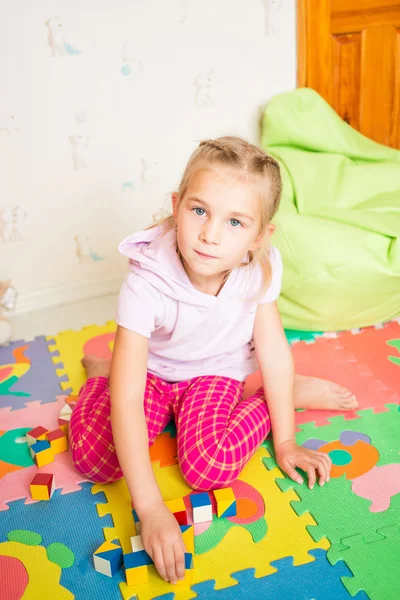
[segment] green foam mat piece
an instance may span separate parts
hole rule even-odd
[[[363,533],[368,540],[380,539],[376,531],[380,528],[400,523],[400,493],[391,497],[390,506],[385,510],[378,512],[370,512],[371,500],[359,497],[352,490],[353,481],[345,479],[345,475],[339,478],[332,478],[323,488],[318,485],[311,491],[304,482],[301,486],[283,475],[275,481],[283,492],[293,488],[299,497],[298,501],[291,502],[292,507],[299,516],[309,511],[318,525],[306,527],[315,542],[326,536],[333,546],[340,545],[343,538]],[[338,439],[342,431],[354,431],[367,434],[371,439],[371,443],[377,448],[380,455],[377,465],[399,463],[400,431],[400,414],[398,405],[387,405],[388,412],[374,414],[372,410],[360,411],[358,420],[346,421],[342,415],[333,419],[331,425],[317,427],[312,423],[304,425],[304,430],[296,435],[297,442],[300,444],[309,439],[314,438],[330,441]],[[270,469],[277,465],[274,459],[264,459],[265,466]],[[272,443],[268,439],[265,444],[273,456]]]
[[[329,550],[327,556],[332,565],[336,564],[339,560],[343,560],[354,574],[354,577],[341,577],[343,583],[352,596],[356,595],[361,590],[365,591],[371,600],[398,600],[400,596],[400,526],[397,524],[377,530],[382,539],[367,542],[361,534],[342,539],[342,544]]]

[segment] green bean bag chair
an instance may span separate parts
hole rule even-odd
[[[333,331],[367,326],[392,319],[400,315],[400,151],[379,144],[367,138],[346,124],[326,102],[313,90],[304,88],[274,97],[267,107],[263,119],[261,146],[280,161],[283,182],[283,193],[280,208],[273,221],[278,226],[272,241],[282,253],[284,268],[283,283],[279,306],[285,328],[314,331]]]

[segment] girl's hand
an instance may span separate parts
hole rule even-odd
[[[152,559],[161,577],[165,580],[175,584],[178,579],[183,579],[185,572],[185,564],[184,555],[186,550],[179,525],[174,516],[164,503],[158,503],[149,507],[145,512],[140,514],[141,530],[141,535],[143,546]]]
[[[308,484],[310,489],[313,489],[316,479],[316,470],[319,474],[319,485],[322,486],[330,479],[330,472],[332,464],[330,457],[326,454],[318,452],[299,446],[292,439],[278,444],[275,448],[276,460],[281,469],[286,472],[289,477],[298,483],[303,483],[303,479],[295,469],[297,467],[308,473]]]

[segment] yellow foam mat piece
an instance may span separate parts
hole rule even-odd
[[[51,343],[54,339],[54,344],[49,343],[49,351],[52,353],[59,353],[59,355],[54,354],[52,358],[53,362],[56,366],[60,365],[56,372],[59,377],[66,375],[69,381],[59,382],[63,391],[72,387],[72,394],[78,395],[80,388],[86,380],[85,371],[80,362],[85,353],[94,353],[101,356],[111,356],[113,343],[112,338],[116,330],[116,324],[113,320],[102,326],[90,325],[78,331],[68,330],[60,333],[54,336],[49,336],[45,339]]]
[[[268,533],[262,541],[254,543],[250,532],[239,525],[230,529],[217,547],[204,554],[194,556],[194,583],[215,579],[215,589],[226,588],[238,584],[231,576],[232,572],[255,567],[255,577],[261,577],[277,571],[269,563],[293,555],[294,565],[300,565],[315,560],[307,552],[316,548],[328,549],[329,543],[326,538],[314,543],[305,526],[316,524],[309,512],[299,517],[288,503],[299,498],[292,489],[282,494],[274,479],[284,476],[278,468],[268,471],[261,460],[271,456],[265,448],[260,448],[242,471],[239,479],[251,485],[258,490],[264,500]],[[109,514],[113,517],[114,528],[104,528],[105,540],[119,539],[125,552],[129,550],[130,536],[134,534],[135,527],[131,511],[130,497],[124,479],[116,483],[105,485],[96,484],[92,489],[93,493],[104,492],[108,503],[97,505],[99,516]],[[149,567],[149,583],[127,588],[125,583],[119,584],[124,600],[130,600],[136,592],[138,600],[147,600],[174,591],[176,600],[189,600],[197,595],[188,588],[172,585],[161,580],[153,565]],[[184,481],[177,465],[160,468],[159,463],[152,463],[153,469],[164,500],[173,499],[187,495],[191,490]]]
[[[28,574],[28,584],[23,594],[23,600],[37,600],[41,598],[53,598],[59,600],[72,600],[76,597],[71,592],[60,584],[61,568],[47,558],[46,548],[42,546],[29,546],[25,544],[17,542],[5,542],[0,544],[0,555],[12,557],[21,561],[25,568]]]

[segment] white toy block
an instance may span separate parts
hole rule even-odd
[[[193,512],[193,523],[197,524],[198,523],[208,522],[212,521],[212,504],[208,493],[204,492],[205,493],[193,494],[190,495],[190,500]]]
[[[140,535],[136,535],[131,537],[131,542],[132,552],[137,552],[145,549],[144,548]]]

